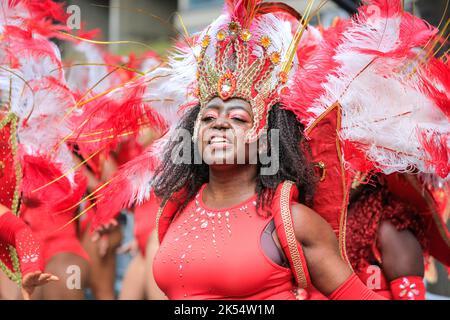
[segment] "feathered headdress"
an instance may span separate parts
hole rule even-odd
[[[325,32],[325,39],[315,55],[296,72],[294,91],[283,99],[285,106],[296,113],[300,121],[305,124],[307,134],[331,107],[339,106],[342,119],[339,135],[344,151],[343,157],[348,169],[359,170],[362,164],[369,162],[371,166],[386,174],[397,172],[417,172],[437,175],[443,179],[447,178],[450,170],[449,153],[449,136],[450,130],[448,112],[450,105],[448,65],[434,57],[424,58],[428,50],[427,45],[435,41],[438,30],[417,17],[403,11],[399,0],[367,1],[352,20],[342,22]]]
[[[256,137],[267,124],[267,116],[271,107],[280,100],[281,92],[287,93],[293,84],[294,71],[298,68],[297,46],[303,32],[309,35],[308,42],[320,42],[320,35],[313,27],[305,31],[306,20],[302,20],[300,14],[286,4],[276,2],[265,3],[261,1],[250,0],[246,1],[226,1],[223,13],[202,31],[177,44],[168,59],[167,64],[145,75],[150,80],[143,100],[150,101],[152,108],[165,119],[168,125],[173,129],[179,118],[181,112],[192,106],[199,105],[203,108],[215,95],[225,100],[235,97],[243,98],[251,104],[254,116],[254,126],[248,136],[249,140]],[[99,194],[99,209],[94,227],[108,220],[123,207],[148,198],[150,194],[149,187],[153,177],[153,170],[159,162],[165,143],[169,138],[172,131],[171,130],[137,160],[125,165]],[[121,195],[112,202],[105,201],[113,194],[117,194],[122,189]],[[194,131],[194,140],[198,127],[198,119]]]

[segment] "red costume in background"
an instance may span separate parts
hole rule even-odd
[[[43,257],[45,265],[58,253],[71,253],[79,256],[88,261],[89,257],[82,247],[79,239],[76,221],[72,221],[77,213],[78,207],[77,203],[81,198],[86,189],[86,180],[79,171],[75,176],[75,182],[78,187],[70,192],[70,183],[67,178],[60,179],[57,183],[52,184],[47,187],[40,190],[36,193],[37,198],[25,198],[21,207],[21,218],[28,223],[35,234],[41,240]],[[45,172],[48,180],[55,178],[61,173]],[[29,172],[26,166],[23,173],[32,176],[33,172]],[[43,205],[40,199],[45,199],[48,204]]]
[[[42,244],[42,253],[45,265],[47,265],[54,256],[60,253],[71,253],[79,256],[89,262],[89,256],[83,248],[79,240],[77,226],[76,222],[68,223],[75,217],[76,209],[73,209],[68,212],[57,214],[53,216],[51,224],[42,220],[42,216],[41,209],[37,208],[23,208],[23,219],[27,222]]]
[[[390,299],[401,300],[425,300],[425,288],[422,277],[411,275],[405,275],[389,282],[383,273],[383,259],[378,247],[378,234],[380,226],[383,221],[389,221],[398,231],[409,230],[420,243],[424,257],[429,257],[431,251],[445,264],[449,264],[448,255],[450,251],[448,237],[443,227],[444,233],[430,235],[439,224],[445,226],[441,216],[437,212],[442,209],[436,201],[425,203],[424,197],[428,196],[428,191],[424,189],[423,194],[416,193],[412,187],[414,180],[408,179],[399,175],[391,175],[386,178],[378,177],[375,186],[362,186],[360,192],[351,203],[348,210],[347,229],[347,254],[353,268],[363,282],[369,285],[373,282],[374,266],[378,266],[381,271],[378,287],[373,288],[374,291]],[[447,204],[442,204],[444,208]]]
[[[137,242],[140,253],[144,258],[146,255],[146,249],[148,240],[151,233],[155,227],[156,221],[156,214],[158,210],[158,205],[151,201],[147,201],[142,204],[135,207],[134,210],[134,236]]]
[[[423,229],[424,225],[423,219],[414,208],[400,201],[391,195],[386,188],[381,186],[375,190],[369,188],[363,191],[356,201],[349,206],[347,224],[347,254],[352,265],[355,271],[364,283],[368,283],[373,273],[371,266],[376,265],[381,267],[382,263],[381,255],[377,247],[378,245],[377,239],[378,231],[382,221],[386,220],[392,223],[399,231],[406,230],[410,230],[420,242],[423,249],[426,249],[426,240]],[[380,276],[380,287],[373,290],[389,299],[393,299],[390,283],[381,271]]]

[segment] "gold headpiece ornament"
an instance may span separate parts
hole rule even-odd
[[[247,135],[248,140],[254,140],[267,125],[267,119],[270,108],[280,101],[280,94],[285,93],[288,88],[289,74],[293,66],[297,47],[309,19],[303,19],[300,14],[290,7],[281,3],[271,3],[263,4],[258,1],[236,1],[240,6],[245,7],[245,14],[239,15],[240,7],[233,7],[228,24],[223,24],[214,32],[214,27],[210,26],[199,40],[201,49],[197,59],[197,89],[195,93],[202,109],[213,97],[219,97],[224,100],[232,98],[240,98],[249,102],[251,106],[255,123]],[[275,16],[264,16],[264,14],[286,12],[300,23],[295,35],[290,31],[289,35],[281,34],[287,23],[290,29],[290,22]],[[199,123],[201,116],[200,111],[195,127],[193,140],[197,141]],[[309,1],[306,13],[309,17],[314,0]]]

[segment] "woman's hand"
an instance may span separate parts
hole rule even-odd
[[[114,228],[118,226],[118,224],[117,220],[113,218],[95,230],[92,237],[91,236],[91,241],[96,242],[102,238],[102,236],[103,236],[111,232]]]
[[[33,293],[36,287],[44,285],[52,281],[58,281],[59,279],[58,277],[49,273],[43,273],[40,271],[35,271],[25,275],[22,280],[22,286],[21,290],[22,294],[24,300],[30,300],[31,296]]]
[[[116,250],[117,246],[119,245],[120,241],[117,236],[117,233],[119,226],[118,222],[114,219],[111,220],[104,224],[94,232],[94,234],[91,239],[94,243],[95,242],[97,247],[99,256],[103,258],[106,256],[109,250]]]
[[[127,243],[122,245],[117,249],[117,253],[120,254],[130,254],[133,256],[135,256],[139,251],[138,243],[136,239],[133,239]]]

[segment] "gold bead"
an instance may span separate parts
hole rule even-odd
[[[246,29],[241,32],[241,38],[244,42],[248,42],[251,39],[252,35],[250,31]]]
[[[277,65],[280,61],[281,58],[279,53],[275,51],[276,52],[274,52],[270,55],[270,59],[273,64]]]
[[[216,37],[218,41],[222,41],[226,38],[226,34],[224,30],[220,30],[216,35]]]
[[[230,32],[236,34],[238,31],[240,27],[238,23],[234,21],[233,21],[229,23],[228,27]]]
[[[260,42],[263,47],[267,49],[271,44],[271,41],[269,37],[265,35],[261,37]]]
[[[286,83],[288,79],[288,76],[286,72],[283,71],[279,73],[279,78],[282,83]]]
[[[207,48],[210,43],[210,37],[209,35],[205,35],[201,42],[202,49],[203,48]]]

